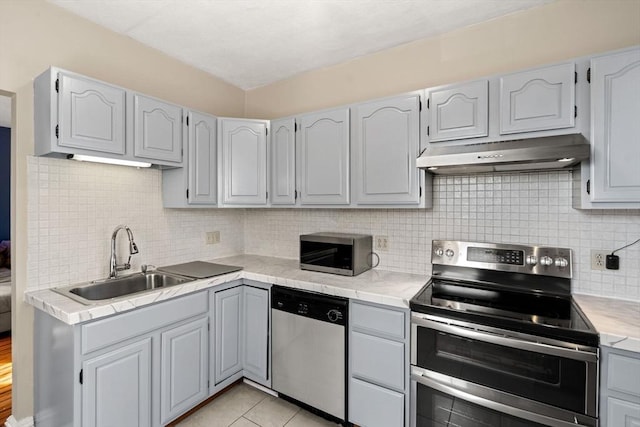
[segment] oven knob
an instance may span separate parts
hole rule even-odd
[[[550,266],[553,264],[553,260],[551,257],[547,256],[543,256],[540,260],[541,265],[546,266]]]
[[[442,256],[444,252],[442,248],[436,248],[435,251],[435,255],[439,257],[441,257]]]
[[[568,266],[568,262],[565,258],[559,257],[555,259],[555,266],[559,268],[564,268]]]
[[[538,261],[537,257],[534,255],[528,255],[526,258],[526,264],[532,266],[533,266],[537,265]]]
[[[448,249],[445,251],[445,255],[449,258],[452,258],[454,255],[454,251],[450,249]]]

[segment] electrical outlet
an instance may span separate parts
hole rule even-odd
[[[386,251],[389,249],[388,238],[387,236],[375,236],[375,249],[381,251]]]
[[[205,238],[206,240],[206,244],[215,244],[220,243],[220,232],[218,231],[212,231],[210,232],[206,232]]]
[[[591,269],[594,270],[605,270],[605,262],[607,253],[606,251],[592,250],[591,251]]]

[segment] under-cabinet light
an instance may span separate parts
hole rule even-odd
[[[99,157],[73,154],[69,154],[66,158],[71,159],[78,161],[84,161],[100,163],[112,164],[125,166],[138,167],[142,167],[146,168],[151,167],[151,163],[145,162],[117,159]]]

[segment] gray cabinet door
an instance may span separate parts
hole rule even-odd
[[[270,150],[271,166],[270,201],[272,205],[294,205],[296,201],[296,191],[295,156],[296,152],[295,143],[295,119],[283,119],[271,121],[271,146]]]
[[[640,48],[631,51],[595,58],[591,62],[592,143],[591,172],[592,185],[591,198],[592,202],[640,202],[640,173],[638,167],[640,160]]]
[[[205,317],[161,333],[161,422],[165,424],[188,410],[206,398],[208,390],[207,384],[208,351],[207,347],[208,321]]]
[[[349,159],[349,136],[350,132],[349,109],[339,109],[330,111],[308,114],[300,117],[299,146],[299,169],[300,197],[302,205],[316,205],[320,204],[335,205],[348,205],[350,201],[349,186],[350,182]]]
[[[59,81],[58,112],[59,116],[58,145],[62,146],[116,154],[125,154],[125,109],[126,97],[124,89],[76,76],[71,76],[61,72],[58,76]]]
[[[132,425],[143,427],[151,425],[151,338],[146,338],[139,341],[114,350],[86,361],[82,365],[84,379],[82,387],[82,426],[87,427],[106,427]]]
[[[265,205],[267,201],[267,121],[236,119],[219,119],[219,123],[220,165],[222,169],[221,184],[222,205]]]
[[[506,134],[574,127],[575,101],[575,64],[571,62],[507,75],[500,78],[500,134]]]
[[[199,204],[216,205],[217,199],[217,118],[197,112],[188,112],[188,120],[188,181],[188,204]]]
[[[640,404],[634,403],[611,397],[608,397],[606,403],[608,410],[606,424],[609,427],[640,427]]]
[[[362,426],[373,427],[401,427],[405,425],[405,398],[404,394],[400,393],[352,378],[349,385],[349,421]]]
[[[215,383],[217,384],[234,374],[242,370],[242,355],[241,342],[242,326],[242,297],[243,287],[239,286],[222,291],[216,292],[214,297],[215,323]]]
[[[164,161],[182,164],[182,107],[138,94],[133,95],[134,156],[147,159]]]
[[[489,116],[488,112],[489,104],[488,88],[489,84],[487,79],[430,90],[428,94],[428,107],[427,112],[429,120],[428,136],[430,142],[444,141],[477,137],[484,137],[488,135],[488,126]]]
[[[263,382],[268,380],[268,347],[269,325],[269,291],[264,289],[255,288],[250,286],[244,286],[244,299],[243,303],[244,319],[243,337],[244,367],[245,375],[251,379]]]
[[[418,204],[420,200],[419,187],[419,170],[416,166],[416,159],[419,154],[419,96],[412,95],[387,100],[357,105],[354,109],[354,138],[352,150],[353,174],[352,180],[354,185],[355,201],[358,205],[377,204]]]

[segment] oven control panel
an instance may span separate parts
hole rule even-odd
[[[572,278],[572,249],[551,247],[473,242],[434,240],[432,243],[431,264],[477,268],[490,270],[505,271],[544,275],[557,277]]]

